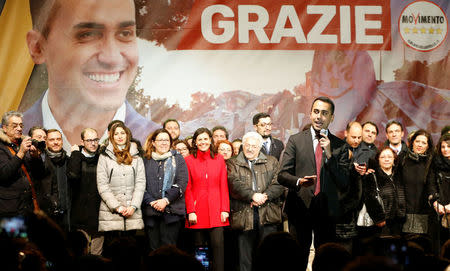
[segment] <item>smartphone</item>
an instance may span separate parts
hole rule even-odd
[[[304,186],[306,186],[313,185],[317,177],[316,175],[312,176],[305,176],[304,178],[306,181],[301,184]]]
[[[195,248],[195,258],[202,264],[205,269],[206,270],[210,270],[210,266],[211,264],[209,254],[209,248],[206,246],[200,246]]]
[[[407,266],[411,264],[410,259],[407,252],[407,243],[405,240],[401,239],[395,239],[388,238],[384,239],[384,248],[385,256],[386,256],[391,259],[394,263],[403,266]]]
[[[25,218],[22,216],[16,216],[12,217],[4,217],[0,219],[0,233],[1,235],[10,237],[15,238],[27,238],[28,236],[27,231],[27,227],[25,222]]]

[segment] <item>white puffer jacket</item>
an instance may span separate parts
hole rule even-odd
[[[146,184],[144,164],[142,159],[138,154],[137,145],[132,141],[130,148],[130,154],[134,157],[131,165],[118,164],[114,155],[112,143],[110,141],[105,150],[99,157],[97,169],[97,183],[98,191],[102,199],[100,206],[99,217],[99,231],[113,231],[117,230],[122,231],[142,229],[144,225],[142,218],[141,205]],[[134,206],[138,208],[131,217],[125,218],[114,211],[120,206]]]

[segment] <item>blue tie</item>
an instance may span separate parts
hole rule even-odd
[[[264,149],[267,154],[269,154],[268,142],[266,140],[263,144]]]

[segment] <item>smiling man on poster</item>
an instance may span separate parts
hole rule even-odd
[[[34,28],[27,33],[27,42],[32,59],[37,64],[45,63],[48,73],[48,89],[44,94],[24,115],[28,125],[42,125],[47,128],[62,129],[65,143],[64,149],[70,152],[70,145],[78,140],[80,132],[86,127],[93,127],[99,131],[105,131],[109,122],[114,119],[122,120],[133,131],[133,136],[142,141],[157,125],[138,114],[126,100],[126,94],[137,73],[138,55],[134,0],[50,0],[44,1],[30,0],[30,6]]]

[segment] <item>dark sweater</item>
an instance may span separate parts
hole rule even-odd
[[[81,151],[73,151],[67,163],[67,175],[72,194],[71,217],[72,229],[81,229],[92,232],[97,232],[98,228],[98,223],[99,209],[101,198],[97,189],[97,176],[96,172],[99,155],[98,153],[92,157],[87,157],[82,154]]]

